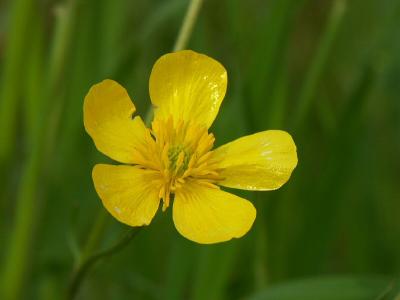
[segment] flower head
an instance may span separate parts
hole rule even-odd
[[[218,112],[227,88],[227,73],[222,65],[208,56],[187,50],[164,55],[155,64],[152,70],[149,87],[151,100],[154,107],[154,118],[151,128],[147,128],[140,117],[134,115],[135,107],[124,88],[115,81],[107,80],[92,86],[84,100],[84,125],[99,151],[124,165],[97,164],[92,173],[95,188],[105,207],[116,219],[131,226],[148,225],[158,210],[161,200],[163,211],[172,205],[174,222],[177,229],[186,238],[199,243],[216,243],[240,237],[249,231],[255,219],[256,211],[251,202],[230,193],[221,190],[219,186],[251,190],[274,190],[283,185],[289,178],[297,163],[296,147],[290,135],[284,131],[270,130],[243,137],[213,150],[214,136],[208,131]]]

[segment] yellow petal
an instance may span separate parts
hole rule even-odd
[[[256,217],[256,211],[251,202],[229,193],[192,182],[186,182],[184,187],[176,191],[173,207],[173,219],[178,232],[188,239],[198,243],[207,244],[222,242],[235,238],[241,237],[249,231]]]
[[[293,170],[297,164],[297,159],[296,146],[292,138],[287,132],[278,130],[269,130],[240,138],[234,141],[217,148],[213,153],[213,159],[220,161],[219,165],[221,169],[220,176],[225,179],[217,184],[229,187],[250,190],[272,190],[277,189],[283,185],[289,178]]]
[[[84,125],[86,130],[93,140],[98,150],[115,160],[124,163],[137,163],[136,154],[139,148],[146,148],[147,137],[149,133],[140,117],[132,118],[135,111],[135,107],[130,98],[126,90],[116,82],[112,80],[105,80],[92,86],[85,98],[84,103]]]
[[[159,196],[160,184],[158,176],[154,171],[145,170],[132,166],[126,166],[122,165],[118,166],[102,164],[99,164],[94,167],[92,174],[95,188],[105,207],[115,218],[121,222],[131,226],[139,226],[148,225],[154,216],[159,206]]]
[[[227,74],[225,68],[217,61],[205,55],[188,50],[181,51],[167,54],[158,59],[153,68],[151,73],[149,87],[151,100],[155,108],[155,117],[167,119],[171,114],[175,120],[193,121],[205,126],[210,127],[218,112],[221,103],[225,95],[227,84]]]

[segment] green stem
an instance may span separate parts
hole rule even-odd
[[[134,227],[129,229],[128,233],[123,236],[118,242],[108,249],[94,254],[81,262],[78,266],[72,277],[70,285],[68,289],[68,299],[74,299],[82,283],[85,276],[92,266],[103,257],[110,256],[121,250],[129,244],[129,243],[137,234],[143,227]]]
[[[327,61],[332,46],[346,10],[346,0],[336,0],[333,4],[330,16],[327,22],[326,29],[318,47],[317,52],[306,75],[300,94],[298,107],[294,121],[295,121],[295,128],[301,127],[310,109],[316,88]]]
[[[31,265],[34,260],[30,258],[35,240],[35,230],[39,224],[40,220],[40,207],[43,203],[44,198],[39,196],[39,192],[42,188],[43,182],[42,178],[46,164],[45,158],[50,157],[45,152],[46,148],[50,143],[48,136],[49,131],[56,127],[48,125],[48,118],[38,118],[30,132],[29,142],[32,142],[30,146],[31,149],[24,167],[17,198],[15,219],[10,237],[7,251],[4,257],[4,263],[1,275],[1,299],[12,300],[19,299],[24,290],[24,284]],[[54,49],[63,50],[53,54],[53,58],[50,62],[50,68],[57,71],[50,73],[54,80],[54,85],[48,85],[44,92],[43,102],[37,104],[43,109],[39,113],[49,115],[51,119],[55,103],[52,101],[57,94],[59,89],[55,86],[61,79],[64,70],[63,66],[54,66],[54,64],[60,64],[64,61],[64,48],[68,47],[71,36],[71,31],[73,16],[71,15],[74,10],[73,0],[71,0],[65,14],[59,16],[57,20],[54,40],[55,44],[61,43],[62,46],[55,45]],[[60,26],[68,30],[58,31]]]
[[[181,27],[179,32],[178,37],[174,46],[173,51],[179,51],[184,49],[185,48],[192,33],[194,25],[197,19],[203,0],[191,0],[187,11]]]
[[[88,258],[94,251],[97,247],[101,239],[106,228],[107,222],[109,220],[108,215],[104,209],[101,209],[99,212],[93,227],[92,227],[90,232],[89,237],[81,253],[80,257],[80,261],[82,261]]]
[[[11,300],[15,300],[20,298],[27,271],[27,267],[30,262],[29,255],[32,248],[33,238],[37,225],[39,207],[40,207],[39,199],[36,199],[38,179],[38,174],[40,166],[36,155],[31,155],[25,167],[24,173],[21,179],[21,187],[17,198],[16,217],[15,222],[9,242],[7,252],[4,261],[2,273],[1,292],[2,292],[1,299]]]
[[[34,5],[35,1],[29,0],[18,0],[12,2],[12,9],[9,26],[10,30],[8,37],[5,52],[5,56],[2,83],[0,91],[0,156],[0,164],[3,165],[9,158],[12,154],[15,143],[15,137],[17,113],[17,108],[19,104],[18,98],[20,95],[21,78],[23,78],[23,74],[26,51],[29,41],[27,37],[33,17]]]

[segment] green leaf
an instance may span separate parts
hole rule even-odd
[[[389,284],[390,280],[384,277],[358,277],[346,276],[342,277],[330,276],[332,277],[313,278],[298,280],[270,287],[247,298],[247,300],[368,300],[377,299]]]

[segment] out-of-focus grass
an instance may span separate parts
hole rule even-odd
[[[400,140],[400,39],[397,33],[400,23],[400,0],[348,0],[318,1],[273,0],[227,1],[205,1],[188,48],[211,55],[225,65],[229,76],[228,93],[213,129],[219,144],[256,131],[274,128],[288,130],[298,145],[299,164],[288,184],[276,192],[237,193],[255,202],[258,212],[257,220],[251,232],[242,239],[218,245],[205,246],[194,244],[179,236],[173,226],[170,212],[159,213],[151,225],[140,233],[126,249],[97,265],[89,275],[79,295],[82,299],[293,299],[293,292],[298,299],[390,299],[399,292],[390,285],[400,272],[400,189],[398,185]],[[0,120],[1,270],[1,299],[15,295],[22,299],[57,299],[62,297],[72,270],[85,247],[93,247],[86,241],[96,219],[107,224],[95,248],[111,245],[126,228],[105,214],[91,182],[91,169],[95,163],[108,161],[96,149],[84,131],[82,121],[82,104],[84,96],[91,85],[105,78],[113,78],[125,85],[143,117],[149,105],[148,78],[153,63],[159,56],[172,48],[188,2],[183,0],[159,1],[96,0],[44,1],[13,0],[0,2]]]

